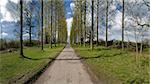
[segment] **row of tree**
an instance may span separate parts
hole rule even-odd
[[[90,43],[91,49],[93,49],[93,39],[95,42],[95,37],[96,39],[96,43],[98,44],[100,37],[98,36],[102,35],[101,33],[106,34],[104,35],[105,39],[105,46],[108,47],[108,42],[109,32],[110,34],[114,25],[118,25],[118,23],[120,23],[119,25],[121,34],[122,50],[124,50],[125,44],[124,46],[125,38],[128,38],[128,42],[130,42],[129,38],[132,37],[136,37],[134,38],[136,45],[136,51],[138,54],[138,43],[140,43],[141,49],[140,47],[140,52],[142,52],[143,47],[143,39],[147,37],[150,26],[150,18],[149,20],[150,14],[150,9],[149,11],[150,5],[148,0],[134,0],[130,1],[122,0],[74,0],[75,5],[74,10],[74,14],[71,33],[70,40],[71,38],[71,43],[78,43],[82,45],[84,42],[84,46],[87,41]],[[115,17],[117,16],[118,12],[121,13],[121,20],[118,19],[117,23],[116,24]],[[118,32],[117,32],[118,34],[120,33]]]
[[[20,33],[19,31],[20,39],[20,55],[24,57],[23,50],[23,36],[24,32],[27,32],[29,35],[29,41],[31,45],[32,43],[32,37],[33,33],[36,33],[35,30],[37,31],[38,29],[38,40],[40,40],[41,44],[41,50],[44,50],[43,45],[46,44],[50,44],[51,49],[52,48],[52,44],[55,44],[56,47],[56,43],[62,43],[66,42],[67,38],[67,27],[65,19],[65,15],[63,1],[61,0],[43,0],[45,1],[41,0],[33,1],[35,0],[28,1],[20,0]],[[34,22],[38,22],[37,23],[38,26],[34,28]],[[36,17],[36,21],[35,21],[31,21],[35,19]],[[36,4],[38,5],[35,5]]]

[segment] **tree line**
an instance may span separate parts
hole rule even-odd
[[[32,4],[40,2],[39,3],[39,7],[37,9],[41,11],[38,11],[38,19],[37,19],[39,23],[38,24],[39,29],[36,30],[40,30],[38,32],[38,40],[40,40],[41,46],[41,50],[44,50],[44,46],[43,48],[44,43],[46,44],[50,44],[51,49],[53,47],[52,45],[54,44],[56,48],[56,43],[60,44],[61,43],[66,43],[67,37],[67,27],[65,19],[65,15],[63,1],[61,0],[40,0],[36,2],[34,2],[34,0],[30,2],[28,2],[30,4],[25,4],[27,3],[26,1],[22,0],[20,0],[20,54],[23,58],[24,57],[23,50],[23,33],[24,23],[26,23],[29,28],[28,27],[29,40],[29,41],[32,46],[32,26],[32,16],[36,15],[32,13],[33,11],[33,6]]]
[[[148,37],[148,33],[150,26],[150,19],[148,19],[150,10],[148,9],[150,8],[149,5],[150,5],[148,0],[134,0],[130,1],[122,0],[73,0],[73,1],[75,5],[74,10],[74,14],[72,26],[71,35],[70,37],[72,45],[73,44],[78,44],[86,46],[86,42],[87,43],[91,46],[91,49],[93,49],[93,44],[97,44],[97,45],[101,42],[99,41],[101,33],[105,34],[104,37],[105,37],[104,42],[105,40],[105,47],[109,47],[109,43],[108,39],[110,35],[108,35],[112,32],[114,32],[110,29],[115,25],[116,25],[114,16],[115,17],[116,17],[119,10],[121,20],[116,21],[119,22],[119,27],[121,31],[115,33],[121,33],[121,39],[120,39],[122,51],[123,49],[124,51],[127,46],[126,43],[129,45],[130,42],[133,42],[128,39],[131,37],[133,37],[136,49],[136,52],[139,53],[139,45],[140,47],[140,53],[142,52],[143,48],[143,44],[146,39],[147,35]]]

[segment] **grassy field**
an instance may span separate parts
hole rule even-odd
[[[32,59],[21,58],[19,55],[19,50],[11,53],[0,53],[0,84],[4,84],[13,83],[17,81],[20,84],[22,84],[22,82],[30,77],[37,72],[42,68],[50,61],[51,61],[50,57],[53,58],[63,49],[64,45],[62,45],[58,47],[55,48],[55,47],[51,49],[48,45],[45,45],[44,47],[44,51],[41,51],[41,47],[37,47],[25,48],[24,50],[24,54],[27,58],[28,57]]]
[[[135,58],[135,53],[133,52],[126,51],[122,51],[118,49],[111,49],[103,47],[95,47],[95,48],[92,52],[89,47],[73,46],[78,55],[82,57],[85,64],[89,66],[93,73],[97,75],[98,78],[102,81],[107,84],[121,84],[119,83],[128,84],[149,84],[150,82],[149,83],[150,76],[149,78],[150,73],[149,72],[149,65],[150,61],[149,54],[148,50],[144,52],[140,58],[136,63]]]

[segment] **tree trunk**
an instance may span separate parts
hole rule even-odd
[[[52,49],[52,28],[53,30],[52,26],[53,28],[52,23],[53,19],[52,18],[53,11],[52,10],[53,10],[52,5],[52,0],[51,0],[51,31],[50,42],[50,46]]]
[[[58,19],[60,18],[58,17],[59,15],[58,16],[59,12],[58,12],[57,13],[56,19],[57,17],[56,21],[57,21],[56,27],[57,25],[55,37],[56,37],[56,44],[58,44],[58,37],[57,39],[59,25],[58,26],[59,22]],[[58,11],[58,8],[57,10]]]
[[[38,46],[40,46],[40,27],[41,26],[40,22],[41,24],[40,19],[40,13],[38,13],[38,28],[39,26],[38,31]]]
[[[48,27],[49,24],[48,19],[48,15],[46,15],[46,19],[45,28],[45,42],[43,43],[48,44],[49,42],[49,41],[48,38],[49,40],[48,33],[49,35],[48,30],[49,25]],[[46,13],[48,13],[48,9],[47,11],[48,7],[46,10]]]
[[[84,15],[84,32],[85,30],[84,35],[84,46],[86,46],[86,41],[85,43],[86,39],[86,0],[85,0],[85,4]]]
[[[55,30],[54,36],[55,40],[54,38],[55,48],[56,46],[56,25],[57,27],[56,23],[57,25],[56,20],[57,14],[55,10]],[[55,8],[56,11],[58,9]]]
[[[59,24],[59,20],[60,16],[59,18],[60,15],[58,10],[57,17],[57,22],[58,20],[57,25],[57,39],[58,47],[60,45],[59,40],[59,27],[60,29]]]
[[[20,0],[20,28],[21,26],[20,33],[20,53],[21,57],[24,57],[23,50],[23,36],[22,38],[23,34],[23,0]]]
[[[141,35],[142,36],[141,39],[140,51],[140,55],[142,53],[143,49],[143,35],[144,37],[143,33],[145,32],[142,32]],[[142,27],[143,29],[143,26]]]
[[[78,45],[79,43],[79,37],[80,39],[79,34],[79,16],[77,16],[77,28],[78,26],[77,32],[78,32],[77,36],[78,40]]]
[[[142,53],[143,49],[143,42],[141,42],[140,49],[140,55]]]
[[[138,59],[138,43],[136,41],[136,63]]]
[[[106,5],[106,38],[105,45],[107,48],[108,44],[107,45],[108,37],[108,0],[107,0]]]
[[[31,31],[32,33],[31,27],[32,29],[31,22],[31,14],[30,17],[30,26],[29,31],[29,35],[30,47],[32,43],[31,42],[32,40],[31,33],[32,35]]]
[[[33,43],[30,41],[32,41],[31,34],[31,26],[29,30],[29,35],[30,45]]]
[[[41,14],[42,18],[41,25],[41,44],[42,48],[41,46],[42,50],[43,50],[43,0],[41,0]]]
[[[97,46],[98,44],[98,34],[99,34],[98,30],[99,24],[98,26],[99,22],[99,0],[97,0]]]
[[[81,4],[81,8],[80,13],[81,11],[80,15],[81,13],[81,20],[80,24],[81,28],[80,26],[81,32],[80,30],[81,35],[80,42],[82,43],[80,43],[82,46],[83,42],[83,35],[82,28],[83,30],[82,19],[82,2]]]
[[[91,46],[91,50],[93,50],[93,33],[94,21],[94,0],[92,0],[92,14],[91,18],[92,16],[91,27],[91,40],[90,44]]]
[[[122,50],[124,50],[124,0],[122,0],[123,9],[122,16]]]

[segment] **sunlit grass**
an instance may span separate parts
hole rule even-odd
[[[149,73],[148,75],[149,68],[149,64],[150,60],[148,56],[148,51],[144,51],[144,52],[138,61],[137,63],[135,60],[135,53],[133,52],[126,51],[122,51],[118,49],[116,49],[106,48],[101,46],[95,47],[96,48],[92,51],[87,45],[87,47],[83,47],[79,46],[77,47],[73,46],[78,54],[82,57],[95,57],[97,58],[89,59],[83,59],[83,62],[87,64],[94,73],[102,80],[108,84],[117,84],[121,82],[121,83],[130,84],[148,84],[149,82]]]
[[[24,54],[26,57],[33,58],[31,59],[21,58],[19,55],[19,51],[14,52],[10,53],[4,53],[0,55],[0,83],[4,84],[11,83],[13,81],[17,81],[20,77],[24,76],[28,77],[32,75],[36,72],[38,71],[45,65],[50,61],[52,60],[47,58],[54,58],[57,54],[58,53],[61,51],[64,45],[62,45],[58,47],[55,48],[55,47],[51,49],[47,44],[45,47],[44,45],[44,52],[43,50],[42,52],[40,47],[35,47],[25,48],[24,50]],[[31,60],[33,59],[40,59],[38,60]],[[22,80],[21,82],[23,82]]]

